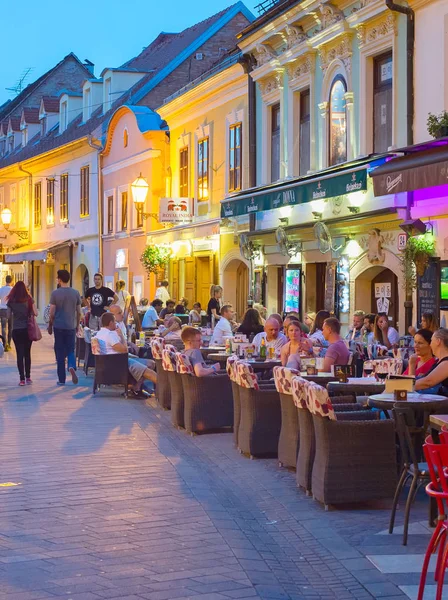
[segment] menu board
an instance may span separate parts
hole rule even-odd
[[[429,263],[423,275],[424,276],[417,276],[417,300],[418,322],[421,323],[421,315],[426,312],[430,312],[434,314],[438,320],[439,316],[440,306],[440,297],[441,293],[440,289],[440,263],[438,258],[432,258]]]
[[[285,313],[292,312],[300,313],[300,299],[301,277],[301,269],[292,269],[286,268],[285,281],[285,305],[284,307]]]

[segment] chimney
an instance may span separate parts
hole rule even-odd
[[[93,77],[94,75],[94,63],[87,59],[85,59],[83,65],[89,70],[92,75]]]

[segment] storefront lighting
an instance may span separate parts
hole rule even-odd
[[[5,229],[11,234],[16,234],[19,238],[24,240],[28,238],[28,232],[24,231],[14,230],[10,230],[9,227],[12,221],[12,211],[8,208],[4,208],[1,213],[0,217],[3,225]]]
[[[355,192],[348,195],[348,207],[349,211],[353,214],[358,214],[360,211],[360,209],[364,203],[365,199],[365,192]]]
[[[361,247],[358,242],[354,239],[350,239],[347,243],[344,250],[344,254],[348,256],[351,259],[358,258],[363,251]]]
[[[143,178],[141,172],[139,176],[131,185],[131,191],[135,207],[139,210],[143,208],[149,189],[149,185],[146,180]],[[152,217],[158,221],[160,216],[156,213],[147,213],[141,212],[140,215],[143,219],[148,219],[146,218]]]
[[[310,202],[312,210],[312,213],[315,219],[317,220],[321,219],[325,208],[325,200],[323,199],[318,199]]]

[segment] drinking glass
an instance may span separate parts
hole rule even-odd
[[[379,380],[383,381],[387,378],[389,374],[389,370],[388,365],[385,361],[379,361],[377,365],[376,364],[376,369],[375,371],[376,375]]]
[[[373,361],[369,360],[367,361],[365,361],[363,366],[364,376],[366,377],[370,377],[373,372],[374,368]]]

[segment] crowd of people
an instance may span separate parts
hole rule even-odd
[[[258,354],[263,345],[280,359],[283,366],[300,369],[303,356],[321,357],[320,370],[328,373],[334,365],[345,365],[349,363],[351,342],[357,342],[367,346],[376,344],[387,352],[397,347],[400,339],[399,333],[390,323],[387,313],[369,314],[359,310],[354,312],[351,326],[345,338],[341,338],[341,323],[327,311],[308,312],[302,323],[296,313],[267,315],[266,309],[260,305],[250,305],[238,323],[232,305],[222,302],[223,288],[213,284],[206,311],[197,301],[189,311],[186,297],[177,301],[170,297],[167,279],[158,287],[155,297],[143,316],[142,325],[144,329],[158,329],[158,335],[188,355],[197,376],[209,375],[219,370],[219,364],[207,365],[201,353],[201,331],[195,326],[207,323],[212,329],[210,345],[222,346],[227,338],[235,334],[244,334]],[[70,274],[64,269],[57,271],[57,287],[51,294],[47,317],[49,333],[54,335],[54,348],[58,374],[57,384],[63,386],[68,372],[74,384],[78,382],[75,357],[75,340],[78,327],[82,324],[95,332],[95,345],[101,354],[127,353],[130,374],[135,382],[131,390],[138,396],[145,381],[155,384],[157,380],[154,363],[150,354],[129,339],[129,332],[124,322],[124,313],[129,297],[124,281],[118,280],[115,291],[103,285],[103,276],[99,273],[94,274],[94,286],[88,289],[83,300],[77,290],[70,287]],[[18,281],[13,285],[12,277],[7,275],[4,286],[0,288],[0,324],[4,349],[8,351],[13,340],[16,349],[19,385],[31,385],[31,348],[33,342],[29,334],[29,320],[37,315],[35,303],[23,281]],[[409,333],[413,336],[414,350],[403,375],[416,376],[416,390],[437,392],[443,389],[448,393],[448,330],[438,327],[437,317],[430,313],[423,313],[419,330],[411,327]]]

